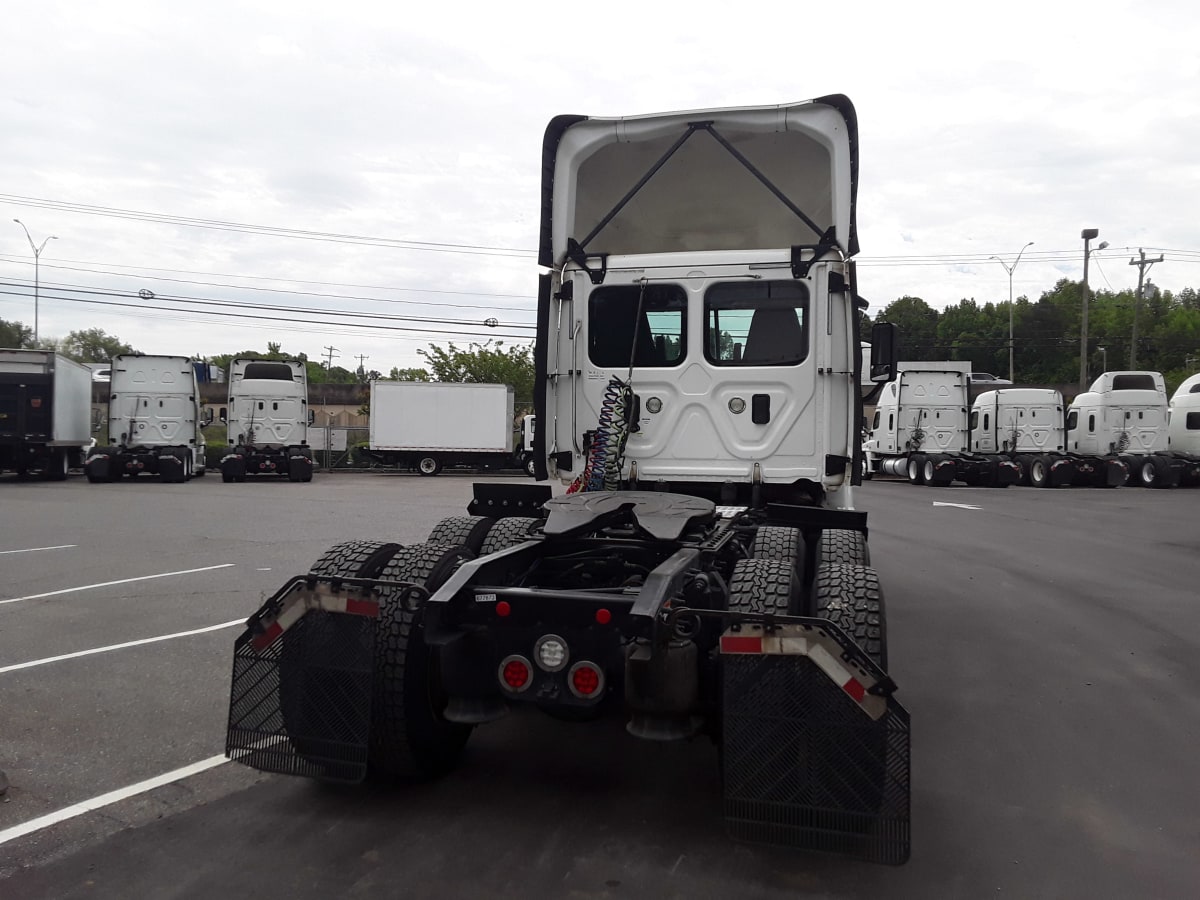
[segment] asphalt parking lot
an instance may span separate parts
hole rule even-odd
[[[225,485],[211,475],[187,484],[0,481],[0,568],[0,766],[11,784],[0,806],[0,895],[15,897],[405,896],[410,897],[1191,897],[1200,892],[1200,791],[1194,758],[1200,739],[1200,565],[1199,490],[931,489],[878,481],[862,486],[858,505],[870,513],[872,559],[888,594],[891,671],[913,720],[913,855],[901,869],[733,843],[722,832],[715,748],[706,741],[652,746],[628,737],[619,724],[583,725],[518,714],[476,731],[460,770],[439,783],[373,793],[266,775],[221,760],[232,648],[242,620],[269,594],[338,541],[367,537],[418,543],[441,517],[464,513],[473,477],[380,474],[318,475],[312,483],[258,482]]]

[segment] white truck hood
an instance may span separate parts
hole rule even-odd
[[[837,95],[794,104],[619,118],[556,117],[547,128],[543,148],[542,217],[539,263],[557,267],[567,259],[616,254],[772,249],[835,244],[848,257],[858,252],[854,206],[857,187],[857,129],[854,108],[845,96]]]

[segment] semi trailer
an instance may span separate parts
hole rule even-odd
[[[1200,457],[1170,447],[1168,423],[1169,407],[1164,380],[1161,373],[1149,371],[1118,371],[1101,374],[1086,392],[1079,394],[1071,405],[1067,415],[1068,449],[1075,453],[1117,456],[1129,469],[1129,484],[1135,486],[1165,488],[1200,482]]]
[[[855,274],[856,119],[851,101],[839,94],[804,103],[611,119],[558,116],[545,132],[534,402],[536,484],[477,484],[466,514],[441,521],[423,542],[405,547],[385,536],[337,544],[260,606],[236,641],[226,754],[260,770],[350,782],[438,777],[455,769],[473,730],[503,717],[540,711],[580,723],[616,715],[631,737],[661,744],[707,736],[719,745],[724,818],[732,837],[903,863],[909,852],[909,719],[890,674],[884,592],[868,551],[867,516],[853,505],[860,472],[860,299]],[[880,322],[872,328],[871,380],[880,385],[895,376],[895,327]]]
[[[970,432],[970,363],[938,362],[934,363],[902,363],[896,380],[885,386],[880,395],[864,446],[864,471],[870,477],[880,475],[904,478],[915,485],[948,486],[957,481],[973,486],[1006,487],[1021,480],[1019,465],[1000,453],[973,453]]]
[[[308,406],[306,365],[302,361],[239,359],[231,361],[228,380],[227,419],[228,448],[220,463],[223,482],[244,482],[247,476],[283,476],[294,482],[310,482],[313,476],[313,456],[306,434],[313,417]]]
[[[1115,455],[1090,455],[1067,451],[1067,439],[1065,405],[1061,393],[1053,389],[1029,388],[1003,388],[978,394],[972,406],[970,421],[971,449],[978,455],[997,455],[1017,464],[1020,469],[1020,484],[1037,487],[1056,487],[1066,485],[1116,487],[1125,484],[1129,474],[1128,465]]]
[[[14,471],[23,476],[34,471],[49,480],[65,480],[70,469],[82,466],[87,448],[91,445],[91,400],[92,376],[90,368],[50,351],[22,349],[0,349],[0,471]]]
[[[527,416],[514,448],[514,394],[511,386],[500,384],[388,381],[372,381],[371,386],[368,454],[383,464],[413,470],[424,476],[438,475],[445,467],[467,467],[485,469],[517,467],[530,470],[532,458],[532,420]]]
[[[107,444],[95,448],[86,460],[85,471],[90,483],[102,483],[145,474],[158,476],[163,482],[185,482],[206,472],[206,450],[197,375],[190,359],[180,356],[119,355],[112,360],[108,399]]]

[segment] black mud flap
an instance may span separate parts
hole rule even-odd
[[[906,863],[910,852],[910,739],[908,711],[881,689],[892,685],[836,628],[816,629],[785,626],[766,636],[757,628],[728,633],[722,639],[723,691],[722,771],[726,828],[734,839],[857,856],[873,862],[896,865]]]
[[[361,782],[366,777],[371,709],[376,620],[369,612],[351,614],[318,608],[272,608],[272,600],[251,619],[235,646],[226,754],[232,760],[263,771],[340,782]]]

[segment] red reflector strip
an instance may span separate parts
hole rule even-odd
[[[252,646],[257,650],[261,650],[268,646],[272,643],[283,633],[283,629],[279,622],[275,621],[261,634],[256,636],[252,641]]]
[[[379,615],[379,605],[375,601],[351,598],[347,598],[345,612],[351,614],[359,615],[377,619]]]
[[[720,640],[720,648],[722,653],[735,653],[758,654],[762,653],[762,636],[723,635]]]
[[[856,679],[852,677],[842,685],[842,689],[857,702],[861,702],[866,693],[865,687]]]

